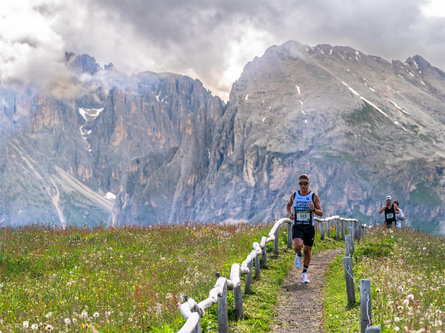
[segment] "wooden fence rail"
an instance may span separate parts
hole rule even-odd
[[[201,333],[201,317],[203,317],[206,309],[217,303],[218,305],[218,331],[222,333],[228,332],[227,290],[233,290],[235,307],[236,319],[243,319],[243,307],[240,274],[246,274],[245,287],[245,294],[251,294],[252,274],[253,263],[255,263],[255,277],[260,277],[260,254],[262,257],[262,262],[265,266],[267,260],[266,255],[266,244],[274,240],[274,253],[278,255],[279,235],[281,226],[287,223],[287,247],[292,249],[292,223],[294,222],[287,218],[283,218],[275,222],[267,237],[263,236],[260,242],[253,242],[253,249],[247,256],[240,266],[237,262],[231,266],[230,279],[223,277],[218,277],[214,287],[210,290],[208,298],[198,303],[190,298],[180,305],[181,314],[187,320],[178,333]],[[360,239],[366,229],[361,227],[357,219],[348,219],[337,216],[334,216],[323,219],[313,218],[319,224],[320,236],[323,240],[326,231],[327,237],[330,237],[330,227],[335,224],[336,232],[336,240],[345,240],[346,225],[348,225],[348,233],[354,235],[356,239]],[[349,239],[346,243],[353,249],[354,238],[352,238],[352,246]],[[352,273],[352,262],[349,267]]]

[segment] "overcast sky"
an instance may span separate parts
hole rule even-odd
[[[418,54],[435,66],[445,71],[445,1],[439,0],[233,0],[2,0],[0,6],[0,80],[17,79],[41,85],[64,75],[63,60],[65,51],[91,55],[102,65],[112,63],[121,71],[130,74],[148,70],[156,72],[172,72],[189,75],[200,80],[214,93],[227,100],[232,83],[239,78],[245,64],[256,56],[261,56],[268,47],[292,40],[311,46],[322,44],[349,46],[365,53],[380,56],[390,61],[396,59],[404,61],[409,57]]]

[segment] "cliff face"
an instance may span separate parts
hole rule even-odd
[[[228,104],[210,94],[199,81],[175,74],[142,73],[131,78],[117,72],[111,64],[102,69],[91,57],[67,55],[67,61],[77,74],[72,83],[76,88],[74,97],[57,98],[43,95],[29,87],[3,87],[0,92],[4,107],[0,120],[2,134],[0,163],[1,187],[0,224],[40,222],[58,224],[94,224],[107,221],[112,225],[175,223],[185,221],[219,222],[228,220],[263,221],[284,216],[284,207],[291,193],[297,189],[298,175],[303,172],[311,175],[312,189],[319,194],[326,216],[335,214],[360,218],[364,221],[382,219],[376,212],[388,193],[398,200],[411,221],[425,230],[444,233],[445,193],[445,111],[445,74],[419,56],[392,62],[345,47],[317,46],[313,48],[294,42],[268,48],[264,55],[247,64],[240,78],[234,83]]]
[[[57,98],[49,95],[42,95],[28,87],[3,88],[0,93],[5,105],[3,112],[0,170],[1,174],[0,224],[25,224],[36,222],[63,225],[73,224],[90,226],[109,222],[116,195],[123,187],[132,198],[132,205],[137,202],[138,193],[131,193],[131,189],[147,185],[158,189],[154,198],[141,200],[141,211],[150,200],[161,202],[164,208],[175,192],[153,180],[153,171],[167,167],[174,161],[190,160],[188,167],[203,165],[186,176],[182,175],[183,187],[202,176],[208,159],[208,147],[211,140],[213,123],[223,114],[223,104],[221,100],[210,95],[200,82],[184,76],[169,74],[142,73],[134,77],[128,77],[116,71],[110,65],[108,70],[100,69],[93,58],[87,56],[75,57],[71,55],[66,58],[77,74],[69,84],[75,86],[77,93],[74,97]],[[169,175],[163,175],[176,188],[180,173],[189,172],[184,163],[176,164]],[[120,223],[132,223],[138,216],[137,209],[118,214]],[[132,177],[141,162],[151,162],[148,167],[136,178]],[[163,213],[157,213],[152,220],[161,217]],[[172,178],[174,174],[178,174],[178,179]],[[123,178],[127,184],[122,185]]]

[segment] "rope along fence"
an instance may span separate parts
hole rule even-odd
[[[186,298],[186,301],[180,305],[181,314],[186,320],[185,324],[181,328],[178,333],[201,333],[201,319],[205,314],[205,310],[217,303],[218,331],[224,333],[229,331],[228,309],[227,296],[228,290],[233,290],[233,294],[236,320],[243,319],[243,305],[241,285],[241,274],[247,274],[245,280],[245,294],[251,294],[251,289],[253,273],[253,264],[255,264],[255,277],[260,277],[260,255],[263,266],[267,264],[266,244],[273,241],[274,243],[274,254],[279,254],[279,234],[282,226],[287,225],[287,248],[292,249],[292,221],[287,218],[283,218],[275,222],[267,237],[263,236],[260,242],[253,242],[253,249],[247,256],[241,265],[237,263],[231,265],[230,278],[218,276],[214,287],[210,290],[208,298],[198,303],[191,298]],[[336,240],[345,240],[346,247],[350,258],[350,253],[354,251],[354,235],[358,240],[366,230],[366,225],[360,225],[356,219],[346,219],[339,216],[333,216],[325,219],[313,218],[319,224],[320,238],[324,240],[325,234],[329,239],[330,235],[331,227],[335,226]],[[353,282],[352,265],[352,260],[349,265],[350,275]],[[370,323],[370,298],[369,301],[369,319],[368,323]],[[346,236],[346,228],[349,232]]]

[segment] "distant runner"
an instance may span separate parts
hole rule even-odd
[[[406,224],[405,217],[403,212],[399,207],[399,203],[398,201],[394,201],[394,205],[398,208],[400,212],[396,214],[396,227],[398,228],[402,228],[402,222],[403,220],[406,227]]]
[[[380,214],[384,212],[385,214],[385,228],[391,228],[393,221],[395,224],[396,220],[396,214],[400,212],[400,211],[397,206],[392,203],[392,199],[390,195],[386,196],[386,203],[379,211]]]
[[[299,182],[300,190],[291,195],[286,207],[290,219],[294,221],[292,228],[293,247],[296,253],[295,260],[295,265],[297,268],[301,267],[301,259],[302,255],[301,250],[304,245],[304,261],[303,272],[301,277],[303,283],[309,283],[310,281],[307,276],[307,272],[311,258],[311,251],[314,241],[315,231],[313,215],[323,216],[323,212],[318,195],[309,191],[309,176],[305,174],[299,176]]]

